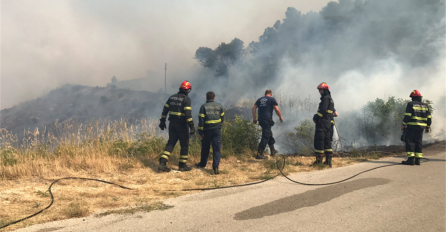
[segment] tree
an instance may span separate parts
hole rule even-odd
[[[111,79],[111,83],[114,85],[116,85],[118,81],[116,77],[114,75]]]

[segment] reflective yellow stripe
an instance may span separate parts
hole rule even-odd
[[[428,125],[425,123],[411,122],[407,123],[409,125],[426,126]]]
[[[315,148],[315,152],[318,153],[324,153],[324,150],[316,150]]]
[[[213,120],[205,121],[205,124],[211,124],[220,123],[221,121],[221,119],[217,119],[219,120]]]
[[[427,118],[420,117],[414,116],[412,116],[411,119],[422,120],[423,121],[427,121]]]
[[[192,110],[192,108],[190,107],[184,107],[184,110]]]
[[[193,120],[194,119],[190,118],[185,121],[189,122]]]
[[[331,120],[331,123],[334,124],[335,124],[334,120]]]
[[[407,156],[410,157],[414,157],[415,156],[414,152],[407,152]]]
[[[169,108],[169,105],[167,104],[165,104],[165,107]]]
[[[326,112],[331,114],[332,113],[334,112],[331,110],[327,110]]]
[[[185,116],[185,114],[183,113],[177,112],[169,111],[169,114],[179,116]]]
[[[415,157],[418,158],[423,158],[423,157],[422,153],[415,153]]]
[[[165,151],[162,153],[169,156],[171,153],[167,151]]]
[[[188,160],[180,159],[179,162],[184,163],[188,162],[186,161]]]
[[[408,124],[404,122],[402,123],[404,126]]]
[[[188,155],[180,155],[180,159],[188,159]]]
[[[161,158],[164,158],[168,160],[169,158],[169,156],[165,155],[161,155]]]
[[[320,113],[317,113],[318,116],[322,117],[324,116]]]
[[[166,118],[167,116],[166,115],[162,115],[162,118]]]
[[[205,114],[201,114],[200,112],[199,116],[203,118],[205,117]]]
[[[407,116],[411,116],[413,114],[409,113],[406,113],[403,115]]]
[[[224,116],[225,115],[224,111],[222,114],[221,112],[221,116]]]
[[[420,107],[413,107],[414,110],[424,111],[428,111],[428,108]]]
[[[324,149],[325,152],[332,152],[332,149]]]
[[[432,118],[432,116],[430,115],[428,115],[427,118]]]
[[[203,130],[203,127],[198,127],[198,130]]]

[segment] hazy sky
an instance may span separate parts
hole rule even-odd
[[[325,0],[283,0],[279,1],[267,0],[224,0],[219,1],[201,0],[186,1],[182,0],[156,1],[78,0],[74,1],[62,0],[1,0],[1,109],[8,108],[18,103],[38,97],[55,88],[67,83],[97,86],[104,86],[114,75],[120,80],[137,78],[145,75],[147,69],[163,74],[164,63],[168,62],[168,73],[180,77],[181,72],[197,64],[193,58],[196,49],[201,46],[214,48],[221,42],[229,42],[236,36],[245,42],[245,46],[262,34],[265,28],[284,18],[287,7],[291,6],[304,13],[311,11],[319,12],[329,1]],[[153,88],[154,92],[164,84],[162,74],[159,82],[154,80]]]

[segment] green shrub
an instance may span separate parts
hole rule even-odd
[[[249,120],[243,119],[238,115],[234,120],[225,121],[222,128],[222,150],[226,150],[224,155],[229,156],[228,151],[232,155],[240,154],[247,150],[256,150],[258,146],[259,140],[261,136],[261,129],[259,128]]]
[[[290,132],[286,134],[284,138],[285,142],[284,141],[285,149],[290,153],[296,153],[306,156],[313,155],[314,151],[313,149],[314,141],[315,127],[314,123],[310,120],[306,119],[299,124],[299,126],[294,128],[294,132]]]

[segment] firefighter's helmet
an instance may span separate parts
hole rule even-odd
[[[415,90],[411,92],[410,97],[422,97],[421,93],[417,90]]]
[[[189,83],[186,79],[185,81],[183,81],[180,87],[180,89],[184,89],[187,90],[192,89],[192,87],[190,83],[190,81]]]
[[[325,89],[329,90],[329,87],[327,83],[323,82],[322,83],[318,85],[317,89]]]

